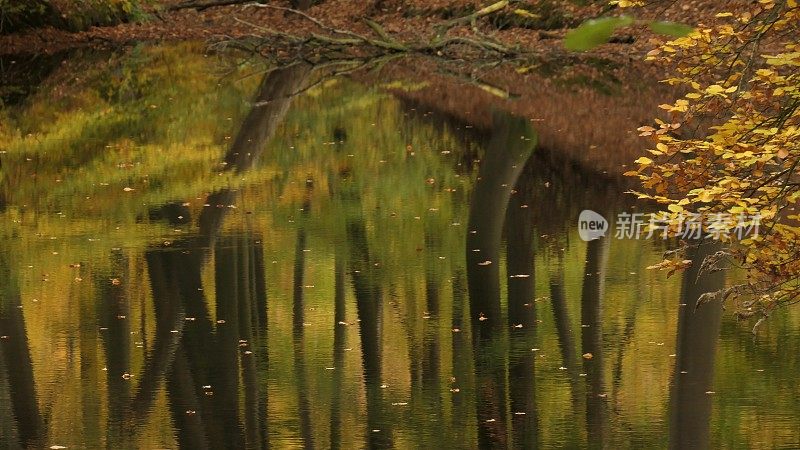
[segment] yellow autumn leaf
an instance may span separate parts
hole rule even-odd
[[[681,206],[677,204],[669,204],[667,208],[670,212],[677,213],[683,212],[684,210],[685,209]]]

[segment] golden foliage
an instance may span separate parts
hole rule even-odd
[[[800,295],[800,249],[797,245],[800,233],[795,209],[800,199],[800,88],[800,45],[797,38],[800,33],[800,9],[796,0],[762,0],[736,12],[717,14],[714,24],[700,26],[687,36],[673,40],[650,52],[647,59],[669,63],[676,73],[665,82],[686,87],[687,93],[672,104],[660,105],[670,114],[671,120],[640,128],[640,134],[653,140],[654,147],[648,151],[652,156],[639,158],[637,169],[627,174],[641,179],[643,191],[638,195],[668,205],[672,219],[678,219],[686,212],[698,213],[706,225],[722,215],[730,220],[715,221],[719,236],[731,245],[730,262],[745,268],[748,274],[746,282],[735,290],[735,298],[750,311],[757,310],[765,314],[778,305],[795,302]],[[736,237],[736,227],[756,225],[760,218],[760,233]]]

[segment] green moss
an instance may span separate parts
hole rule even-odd
[[[74,31],[84,30],[92,26],[102,26],[131,21],[141,21],[147,17],[143,6],[146,0],[15,0],[0,0],[0,34],[8,34],[26,29],[47,26]]]

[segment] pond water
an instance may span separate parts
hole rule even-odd
[[[595,63],[588,77],[541,68],[463,77],[424,62],[394,61],[332,78],[333,69],[298,64],[267,71],[256,61],[230,61],[205,54],[201,45],[184,44],[2,61],[4,106],[0,112],[0,446],[40,448],[357,448],[594,447],[617,448],[800,448],[800,313],[778,311],[753,338],[750,323],[739,323],[717,304],[693,309],[698,295],[730,282],[723,273],[698,278],[695,269],[671,278],[645,268],[660,261],[669,244],[659,239],[616,239],[614,234],[586,243],[578,235],[578,212],[590,208],[612,220],[619,212],[639,210],[619,167],[643,146],[631,133],[666,98],[639,77],[629,81]],[[696,262],[715,248],[708,245],[690,253]]]

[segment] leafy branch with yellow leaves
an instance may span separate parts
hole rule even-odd
[[[729,248],[714,261],[703,266],[716,270],[726,263],[744,269],[746,276],[742,283],[701,297],[700,302],[714,299],[735,301],[735,313],[742,318],[758,316],[757,327],[776,307],[800,302],[800,121],[800,8],[797,0],[760,0],[740,7],[737,11],[718,13],[712,24],[701,24],[687,35],[668,42],[649,52],[648,59],[665,63],[674,70],[674,76],[664,81],[684,88],[685,95],[672,104],[660,105],[671,117],[639,129],[641,135],[652,139],[654,147],[648,150],[651,155],[637,159],[637,169],[627,173],[641,180],[642,189],[637,196],[655,201],[667,207],[670,218],[676,221],[686,213],[696,213],[707,222],[713,217],[728,217],[720,226],[727,232],[742,224],[741,217],[760,219],[760,234],[741,237],[729,232],[721,235]]]

